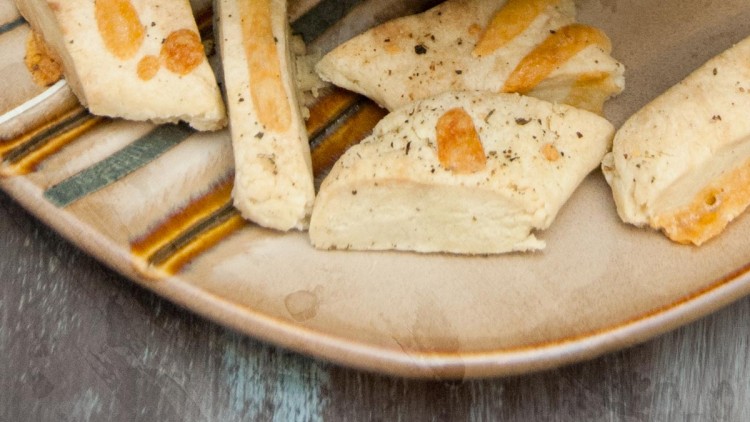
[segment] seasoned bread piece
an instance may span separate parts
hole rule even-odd
[[[611,44],[606,35],[598,29],[575,23],[575,6],[572,0],[449,0],[424,13],[393,20],[359,35],[328,53],[315,67],[324,80],[367,96],[391,110],[416,100],[430,97],[446,91],[475,90],[498,92],[516,92],[555,102],[561,102],[600,113],[605,100],[622,91],[624,84],[624,67],[610,56]]]
[[[602,168],[613,192],[618,212],[623,221],[638,226],[648,226],[662,231],[675,242],[699,245],[721,233],[729,223],[750,204],[750,70],[750,37],[708,62],[632,116],[617,132],[612,152],[606,156]]]
[[[215,12],[218,17],[218,37],[222,59],[230,120],[230,128],[235,158],[235,184],[233,194],[235,205],[245,217],[263,226],[280,230],[306,229],[314,198],[314,189],[309,145],[305,127],[298,105],[288,42],[288,26],[286,16],[286,2],[282,0],[215,0]]]
[[[323,182],[314,207],[309,233],[313,244],[322,249],[384,250],[389,249],[466,254],[489,254],[542,249],[546,244],[534,236],[534,231],[548,228],[562,206],[589,172],[597,167],[610,146],[614,129],[608,121],[594,113],[515,94],[499,94],[475,92],[447,93],[406,106],[386,116],[376,127],[372,135],[346,152]]]
[[[216,130],[226,125],[225,109],[214,75],[207,61],[190,5],[187,0],[173,0],[155,3],[142,0],[15,0],[18,10],[42,36],[62,62],[65,78],[80,102],[94,114],[136,120],[150,120],[158,123],[182,120],[199,130]]]

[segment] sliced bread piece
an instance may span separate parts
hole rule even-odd
[[[65,78],[80,102],[94,114],[136,120],[149,120],[157,123],[183,121],[200,130],[215,130],[226,126],[226,114],[221,94],[212,70],[206,58],[194,17],[188,0],[174,0],[167,2],[149,2],[141,0],[14,0],[20,12],[41,35],[61,61]]]
[[[298,105],[294,71],[288,41],[288,25],[286,17],[286,2],[282,0],[215,0],[215,11],[218,20],[217,35],[220,46],[230,121],[230,128],[235,158],[235,184],[233,194],[235,205],[246,218],[266,227],[285,231],[306,228],[314,199],[314,190],[310,152],[306,130]]]
[[[603,102],[624,89],[624,67],[610,56],[611,44],[606,35],[598,29],[575,23],[575,6],[573,0],[449,0],[423,13],[397,19],[378,26],[352,39],[325,55],[316,68],[323,79],[371,98],[391,111],[415,100],[426,98],[448,91],[477,90],[496,92],[517,92],[552,101],[561,102],[601,113]]]
[[[543,249],[546,244],[535,237],[534,231],[549,228],[560,209],[583,179],[598,165],[609,148],[614,129],[607,120],[591,112],[515,94],[499,94],[475,92],[458,92],[444,94],[412,104],[391,113],[378,124],[371,136],[345,153],[323,182],[316,200],[309,232],[312,244],[323,249],[384,250],[388,249],[466,254],[489,254]]]
[[[633,115],[617,132],[611,153],[606,156],[602,168],[612,189],[618,212],[623,221],[641,227],[650,227],[662,231],[675,242],[700,245],[721,233],[750,203],[750,90],[750,37],[708,62]]]

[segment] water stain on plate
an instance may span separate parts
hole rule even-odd
[[[300,290],[286,296],[284,303],[289,313],[295,321],[301,322],[309,320],[313,318],[317,315],[319,304],[319,300],[316,293],[308,290]]]

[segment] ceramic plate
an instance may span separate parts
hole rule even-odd
[[[0,0],[0,87],[0,155],[3,159],[1,186],[21,204],[75,244],[138,283],[195,312],[247,334],[310,355],[362,369],[414,377],[456,378],[497,376],[543,369],[585,359],[640,342],[714,311],[750,292],[750,218],[742,216],[719,238],[700,248],[674,245],[659,234],[626,226],[618,220],[610,192],[600,172],[593,172],[565,206],[552,228],[538,235],[548,243],[545,252],[488,257],[466,257],[388,252],[323,252],[311,248],[305,233],[278,234],[243,221],[231,206],[232,160],[228,133],[197,133],[181,125],[156,126],[92,116],[79,106],[63,81],[45,90],[33,85],[22,63],[28,29],[8,0]],[[607,105],[606,115],[618,126],[633,112],[714,55],[750,34],[750,8],[746,0],[618,0],[581,0],[578,20],[603,28],[613,40],[613,55],[627,66],[627,90]],[[293,28],[306,38],[310,49],[323,52],[380,21],[425,9],[436,1],[325,1],[291,1],[290,12]],[[384,112],[363,97],[334,89],[313,105],[308,123],[316,172],[322,175],[346,146],[364,137]],[[205,39],[211,39],[209,2],[193,2]]]

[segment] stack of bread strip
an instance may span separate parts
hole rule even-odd
[[[371,177],[349,179],[345,164],[338,164],[322,188],[315,229],[310,232],[314,244],[321,247],[394,248],[429,252],[490,253],[542,248],[531,232],[549,225],[562,204],[608,148],[612,126],[595,114],[503,92],[521,93],[600,112],[604,100],[623,90],[622,66],[608,55],[612,45],[601,31],[576,23],[573,0],[450,0],[425,13],[387,23],[344,44],[322,60],[317,69],[324,78],[364,94],[395,111],[364,145],[377,144],[356,167],[366,168],[368,160],[377,160]],[[46,39],[63,64],[65,75],[81,102],[96,114],[158,122],[185,120],[197,129],[218,129],[224,124],[224,109],[187,1],[168,8],[127,0],[50,2],[35,0],[17,0],[22,13]],[[222,60],[235,164],[234,203],[245,217],[263,226],[281,230],[307,229],[315,198],[309,147],[297,100],[285,0],[215,0],[217,39]],[[331,237],[325,221],[351,226],[396,223],[396,231],[380,230],[389,239],[345,242]],[[346,190],[362,191],[358,197],[370,208],[401,210],[382,221],[348,212],[352,207],[336,206],[335,179],[341,180]],[[445,223],[446,219],[464,224],[465,240],[426,239],[408,226],[415,221],[425,229]],[[487,242],[466,221],[498,225]],[[495,205],[484,215],[469,208],[484,198]],[[381,149],[384,144],[397,151],[406,144],[406,162]],[[455,196],[451,206],[421,197],[436,199],[449,191]],[[542,174],[556,182],[554,193],[538,195],[547,185]],[[364,75],[329,77],[342,69],[365,71]],[[420,218],[405,210],[423,208],[436,218]],[[522,146],[507,141],[522,135],[529,137]],[[426,178],[417,175],[428,161],[430,170]],[[361,90],[356,81],[366,80],[375,84]],[[367,190],[371,183],[393,189]],[[405,110],[415,118],[401,122]],[[378,177],[397,181],[380,185]],[[395,233],[413,233],[401,239]],[[330,238],[322,243],[320,233]]]
[[[750,60],[749,39],[715,58],[633,116],[614,136],[612,126],[601,116],[604,102],[624,89],[624,67],[610,56],[611,42],[601,30],[576,22],[573,0],[449,0],[421,14],[395,19],[361,34],[328,53],[315,67],[322,79],[367,96],[392,111],[365,141],[349,150],[333,168],[315,199],[308,141],[298,103],[284,0],[216,0],[217,38],[222,58],[231,133],[236,162],[235,205],[247,219],[277,230],[309,229],[313,245],[328,249],[386,249],[477,254],[541,249],[545,245],[533,233],[546,228],[581,181],[597,166],[614,141],[614,148],[603,160],[602,169],[612,188],[618,212],[625,222],[661,230],[674,241],[699,245],[716,236],[750,204],[749,127],[742,114],[750,107],[750,71],[741,64]],[[95,114],[161,123],[184,121],[199,130],[215,130],[227,125],[223,99],[206,57],[189,3],[182,0],[166,6],[129,0],[67,1],[15,0],[20,11],[47,43],[77,98]]]
[[[489,254],[543,249],[546,243],[536,238],[535,231],[546,229],[583,179],[597,166],[610,147],[615,128],[600,115],[604,101],[624,89],[623,66],[610,56],[611,41],[598,29],[576,23],[573,0],[449,0],[424,13],[397,19],[372,29],[339,46],[323,58],[316,68],[323,79],[370,97],[393,112],[378,124],[371,136],[345,153],[321,185],[311,220],[310,237],[314,246],[325,249],[383,250],[388,249],[466,254]]]
[[[368,32],[333,51],[317,66],[323,78],[369,96],[388,108],[397,108],[415,99],[430,97],[435,90],[476,90],[520,93],[601,113],[603,102],[623,89],[622,66],[608,56],[611,46],[606,36],[594,28],[574,23],[574,4],[561,0],[509,0],[498,10],[493,8],[498,2],[448,1],[424,14],[399,19]],[[603,159],[602,170],[613,192],[618,213],[624,222],[661,231],[677,243],[700,245],[719,235],[750,203],[750,123],[745,116],[750,106],[750,37],[714,58],[631,117],[615,135],[612,151]],[[365,177],[344,157],[342,166],[331,173],[337,177],[322,186],[311,229],[313,243],[326,247],[368,248],[338,233],[354,231],[340,227],[347,221],[343,216],[330,217],[335,211],[320,212],[328,220],[318,228],[318,209],[330,209],[328,195],[344,197],[341,179],[365,180],[381,186],[385,181]],[[377,140],[369,140],[353,152],[360,156],[373,149],[368,142],[399,142],[376,128]],[[412,212],[403,228],[415,230],[417,217]],[[423,115],[410,115],[403,125],[414,125]],[[439,129],[427,141],[439,145]],[[421,249],[425,245],[409,245],[404,249]],[[386,249],[379,237],[374,243]],[[409,237],[408,241],[420,240],[418,235]],[[434,232],[422,237],[434,239]],[[386,165],[369,163],[370,168]],[[390,248],[402,248],[395,242]],[[529,244],[517,243],[521,249]]]

